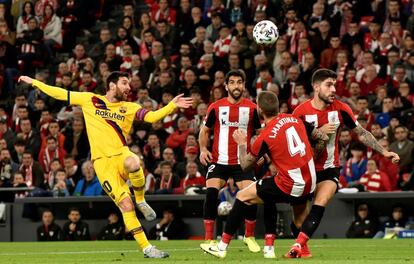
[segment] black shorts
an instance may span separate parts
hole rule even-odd
[[[239,182],[245,180],[257,181],[252,170],[246,171],[248,172],[243,172],[243,171],[240,165],[225,165],[214,163],[213,163],[208,166],[207,170],[206,179],[218,178],[223,180],[226,181],[231,177],[233,178],[235,182]]]
[[[303,204],[312,199],[313,193],[308,194],[300,197],[295,197],[287,194],[282,191],[276,184],[273,177],[262,179],[256,182],[257,195],[265,202],[274,203],[287,203],[293,205],[298,205]]]
[[[316,172],[317,179],[317,183],[319,183],[323,181],[329,180],[334,182],[338,185],[339,184],[340,168],[329,168],[324,170]]]

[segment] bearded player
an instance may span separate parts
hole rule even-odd
[[[305,257],[311,257],[307,242],[316,230],[319,225],[324,213],[325,209],[329,202],[335,194],[338,188],[340,168],[339,161],[339,148],[338,146],[340,130],[344,125],[358,135],[362,143],[380,153],[385,157],[391,159],[394,164],[398,163],[400,158],[396,153],[388,151],[381,146],[372,134],[362,127],[355,118],[351,108],[346,104],[336,99],[335,94],[336,90],[335,86],[336,82],[337,74],[329,69],[320,69],[315,71],[312,77],[312,84],[314,91],[314,97],[300,105],[294,110],[293,115],[321,129],[329,138],[324,149],[315,159],[315,164],[317,176],[317,184],[314,202],[308,215],[306,205],[295,206],[293,210],[294,216],[294,221],[291,225],[292,232],[296,238],[296,242],[285,256],[290,258]]]
[[[211,244],[213,245],[217,243],[214,239],[214,228],[217,215],[218,198],[219,190],[223,188],[229,177],[233,178],[240,190],[243,189],[252,183],[255,179],[253,172],[243,172],[240,166],[240,157],[238,151],[237,145],[232,136],[233,132],[240,128],[247,131],[247,141],[249,142],[255,130],[261,127],[255,104],[242,96],[245,90],[245,73],[239,70],[233,70],[228,72],[225,78],[225,87],[228,92],[228,96],[215,102],[209,106],[208,111],[199,135],[200,152],[200,160],[203,165],[208,166],[206,178],[206,183],[207,191],[204,206],[205,244]],[[255,239],[254,234],[257,206],[253,205],[246,208],[245,215],[245,235],[243,240],[251,252],[260,252],[260,248]],[[210,136],[212,134],[213,138],[212,153],[208,149]]]
[[[112,72],[107,79],[106,92],[105,96],[87,92],[74,92],[56,87],[50,86],[26,76],[21,76],[18,82],[24,82],[33,86],[55,99],[67,101],[69,105],[77,105],[81,107],[83,112],[89,141],[91,148],[92,159],[95,170],[102,187],[115,203],[121,211],[126,228],[131,232],[146,258],[167,258],[169,254],[160,250],[150,244],[135,213],[135,206],[132,200],[127,182],[129,178],[133,188],[137,206],[147,220],[151,221],[156,218],[156,214],[144,199],[145,181],[143,170],[140,166],[140,159],[128,149],[126,138],[135,119],[153,123],[172,113],[176,107],[187,108],[192,104],[192,98],[184,98],[180,95],[176,97],[166,106],[156,111],[147,111],[138,104],[126,101],[130,88],[128,74],[121,72]]]

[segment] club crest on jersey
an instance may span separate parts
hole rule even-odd
[[[121,106],[119,110],[121,113],[126,113],[127,111],[127,107],[123,106]]]

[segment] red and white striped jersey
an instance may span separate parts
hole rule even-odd
[[[205,126],[213,130],[213,136],[214,138],[212,150],[212,162],[224,165],[236,165],[240,164],[237,144],[232,137],[233,132],[239,128],[245,129],[247,132],[247,142],[249,143],[253,134],[254,130],[261,127],[255,104],[248,99],[244,98],[237,104],[230,103],[226,97],[211,104],[208,109],[206,117],[204,121]],[[250,144],[248,145],[248,149],[250,149]]]
[[[261,132],[251,147],[251,154],[256,157],[260,157],[267,153],[275,166],[277,167],[278,173],[274,178],[276,185],[285,193],[291,196],[300,197],[308,194],[314,192],[316,184],[316,173],[312,149],[309,141],[304,123],[299,119],[290,114],[280,114],[271,120]]]
[[[324,151],[321,153],[315,161],[316,171],[321,171],[330,168],[339,168],[340,165],[339,160],[339,148],[338,144],[339,140],[339,129],[344,125],[353,130],[358,124],[358,123],[350,107],[346,104],[338,100],[336,100],[325,109],[323,110],[319,110],[314,108],[311,103],[312,99],[311,99],[299,105],[294,111],[293,115],[313,125],[318,128],[328,123],[333,123],[337,124],[337,128],[336,133],[330,135],[329,140]]]

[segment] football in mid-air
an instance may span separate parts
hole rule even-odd
[[[227,216],[230,212],[232,208],[232,204],[231,203],[227,201],[224,201],[220,203],[218,207],[218,215],[221,216]]]
[[[253,30],[253,36],[256,43],[260,45],[270,45],[274,44],[277,40],[279,36],[279,32],[277,27],[272,21],[268,20],[264,20],[259,22],[258,22],[255,26]]]

